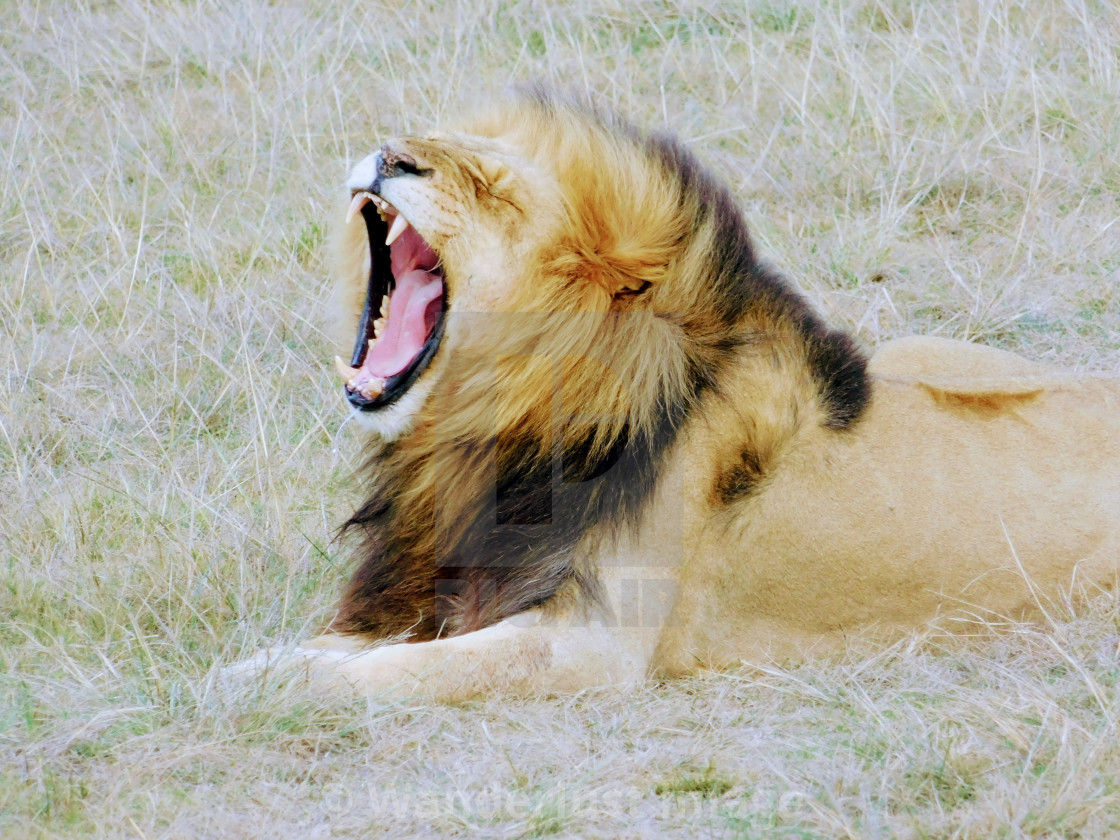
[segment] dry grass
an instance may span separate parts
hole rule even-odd
[[[689,679],[623,699],[606,696],[413,708],[320,699],[297,685],[270,684],[243,696],[216,691],[216,668],[270,640],[303,636],[325,620],[346,569],[330,535],[353,499],[346,463],[356,448],[329,371],[318,311],[327,293],[319,247],[347,168],[385,134],[424,128],[459,109],[467,93],[530,77],[596,92],[643,124],[678,131],[738,190],[764,253],[799,280],[821,307],[871,344],[913,331],[967,337],[1066,365],[1115,370],[1120,359],[1120,18],[1098,0],[858,0],[852,3],[449,0],[442,2],[113,2],[0,3],[0,331],[6,375],[0,391],[0,829],[4,837],[490,836],[495,837],[1109,837],[1120,831],[1120,609],[1108,598],[1054,628],[1017,627],[957,643],[936,635],[834,661]]]

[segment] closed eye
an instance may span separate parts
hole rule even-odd
[[[425,176],[431,173],[432,170],[422,168],[407,160],[400,159],[395,162],[395,168],[399,174],[403,174],[417,176]]]

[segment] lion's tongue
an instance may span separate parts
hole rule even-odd
[[[403,371],[420,352],[428,337],[430,327],[435,321],[427,316],[429,311],[442,296],[443,286],[438,275],[418,268],[397,277],[395,289],[390,297],[388,318],[384,329],[368,351],[362,365],[362,370],[372,376],[384,379]]]

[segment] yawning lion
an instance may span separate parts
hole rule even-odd
[[[853,634],[893,635],[953,616],[1018,618],[1113,584],[1120,559],[1120,381],[1050,370],[997,349],[919,337],[886,344],[868,360],[850,337],[827,327],[793,286],[757,261],[741,214],[727,189],[673,139],[639,132],[607,113],[534,92],[451,133],[392,139],[354,168],[341,244],[342,306],[357,337],[350,360],[335,359],[347,400],[371,434],[367,499],[344,526],[358,549],[358,567],[325,634],[295,648],[261,654],[254,662],[302,663],[317,679],[342,681],[364,690],[454,698],[492,691],[551,692],[615,685],[736,663],[790,659],[835,648]]]

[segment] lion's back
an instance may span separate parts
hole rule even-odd
[[[886,342],[874,353],[869,362],[869,371],[875,374],[926,377],[949,377],[995,379],[1002,376],[1015,377],[1044,375],[1052,371],[1047,366],[1033,362],[1010,352],[965,341],[929,336],[911,336]]]

